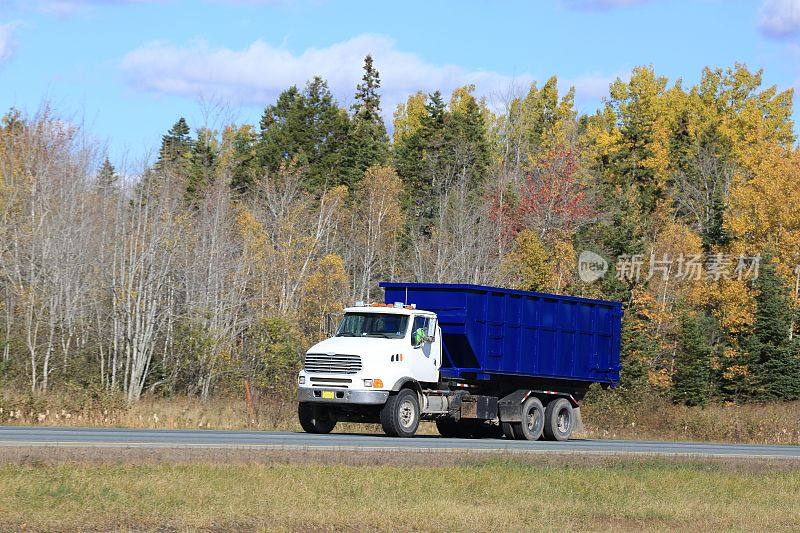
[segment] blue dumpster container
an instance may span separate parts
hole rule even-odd
[[[382,282],[386,303],[403,302],[437,314],[443,337],[443,352],[441,374],[443,379],[487,381],[512,378],[519,380],[535,379],[536,384],[568,382],[575,384],[601,383],[615,386],[619,381],[622,306],[618,302],[466,284],[449,284]]]

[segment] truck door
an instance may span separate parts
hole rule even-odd
[[[415,315],[413,325],[411,339],[413,351],[411,359],[411,367],[415,377],[418,381],[429,382],[438,382],[438,370],[441,363],[441,354],[440,341],[436,337],[437,327],[435,319],[421,315]]]

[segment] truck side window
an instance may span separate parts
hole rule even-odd
[[[411,338],[412,346],[419,346],[423,341],[427,334],[428,324],[428,318],[421,316],[416,316],[413,323],[412,330],[412,334]]]

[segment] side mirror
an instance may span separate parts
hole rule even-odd
[[[426,342],[432,342],[435,340],[437,325],[437,319],[432,319],[428,321],[428,326],[426,338]]]

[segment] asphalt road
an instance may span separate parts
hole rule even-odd
[[[317,435],[300,433],[199,430],[157,430],[0,426],[0,446],[130,447],[151,448],[183,447],[230,448],[253,448],[299,450],[394,451],[462,450],[555,453],[631,454],[769,458],[800,458],[800,446],[739,445],[679,442],[604,440],[573,440],[566,442],[543,442],[511,441],[503,439],[447,439],[435,436],[419,436],[410,439],[394,438],[376,435],[350,434]]]

